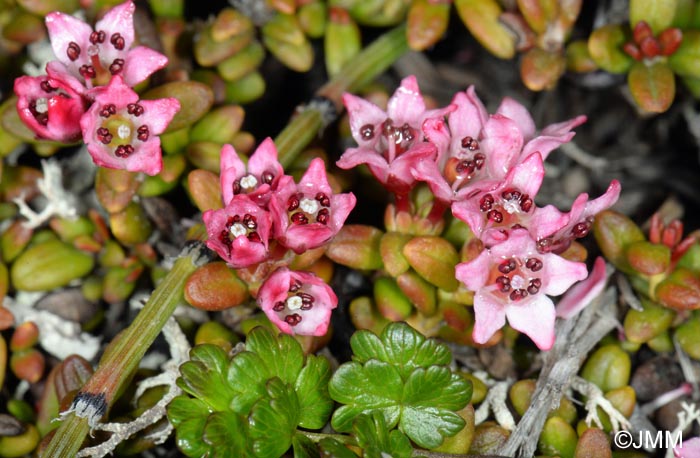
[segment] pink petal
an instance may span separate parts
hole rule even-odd
[[[245,175],[246,169],[245,165],[236,152],[232,145],[226,143],[222,148],[220,156],[220,183],[224,205],[228,204],[234,197],[233,188],[233,183],[238,179]]]
[[[526,229],[515,229],[510,232],[509,238],[504,242],[494,246],[490,250],[491,254],[494,259],[504,259],[512,257],[514,255],[524,255],[537,252],[534,240],[531,237]]]
[[[500,329],[505,325],[506,312],[504,304],[495,301],[493,297],[485,291],[479,290],[474,298],[474,304],[475,322],[472,337],[475,342],[481,344],[485,343]]]
[[[541,208],[536,207],[530,219],[530,224],[529,229],[536,240],[538,240],[546,238],[558,231],[569,223],[569,214],[560,212],[556,207],[549,205]]]
[[[51,43],[54,53],[59,60],[67,65],[79,67],[82,64],[88,63],[89,59],[87,49],[90,44],[89,39],[92,29],[88,24],[72,16],[58,12],[52,12],[47,15],[45,21]],[[68,47],[71,42],[75,42],[80,48],[80,53],[78,59],[74,61],[70,60],[67,54]]]
[[[121,74],[128,85],[133,86],[146,80],[150,75],[166,66],[168,62],[168,58],[164,55],[150,48],[142,46],[138,46],[128,51],[124,66]]]
[[[425,104],[422,96],[415,76],[411,75],[402,80],[400,87],[393,94],[388,103],[387,113],[397,126],[406,123],[416,127],[420,127],[421,118],[426,110]]]
[[[164,99],[146,100],[142,100],[138,103],[144,107],[144,121],[146,121],[152,135],[158,135],[163,133],[175,115],[180,109],[180,102],[175,98],[162,98]]]
[[[546,351],[552,348],[555,338],[554,328],[555,318],[555,311],[554,306],[550,298],[542,294],[538,294],[530,300],[525,300],[507,307],[505,312],[511,327],[527,335],[537,346],[541,350]]]
[[[134,39],[134,34],[133,15],[136,7],[132,1],[127,1],[110,9],[101,20],[96,23],[95,28],[96,31],[105,31],[106,35],[106,47],[110,49],[111,45],[110,41],[112,34],[119,33],[124,40],[125,44],[124,49],[129,49],[133,43]]]
[[[311,223],[303,225],[289,225],[285,233],[275,238],[284,246],[294,251],[295,253],[300,254],[308,250],[319,247],[329,241],[335,234],[333,230],[327,226],[319,223]]]
[[[411,170],[417,162],[424,160],[433,160],[436,151],[435,146],[429,143],[417,143],[410,149],[397,157],[394,161],[389,164],[389,175],[393,176],[399,181],[411,185],[415,182]]]
[[[378,107],[362,98],[347,93],[343,95],[343,102],[347,110],[349,118],[352,135],[360,147],[369,147],[373,148],[379,137],[380,124],[384,122],[387,118],[387,114]],[[371,140],[365,140],[361,134],[361,128],[367,125],[371,125],[374,130],[374,134]]]
[[[587,268],[585,264],[581,262],[573,262],[554,254],[543,254],[544,271],[542,275],[543,283],[542,291],[548,295],[559,295],[565,292],[575,283],[586,278],[588,274]]]
[[[382,183],[386,183],[388,178],[388,172],[389,164],[383,156],[372,149],[362,148],[347,148],[335,165],[342,169],[350,169],[361,164],[368,164],[375,177]]]
[[[492,177],[504,177],[520,154],[523,146],[523,139],[522,134],[515,122],[501,115],[496,114],[492,116],[485,125],[483,131],[484,138],[480,141],[481,148],[486,154],[488,158],[486,164]]]
[[[513,186],[525,194],[528,194],[530,198],[534,199],[541,186],[544,175],[543,159],[538,152],[527,157],[509,172],[505,180],[505,187]]]
[[[607,280],[605,260],[601,257],[597,257],[592,270],[586,279],[572,286],[561,299],[556,306],[556,315],[561,318],[568,319],[576,315],[597,297],[601,294],[605,286]]]
[[[258,147],[254,153],[250,158],[248,162],[248,171],[259,178],[263,173],[268,172],[272,173],[274,176],[272,186],[274,187],[279,179],[284,173],[283,167],[278,160],[278,152],[274,143],[270,137],[267,137]]]
[[[470,199],[455,201],[452,202],[451,209],[453,215],[457,218],[463,221],[469,225],[471,231],[479,237],[484,229],[484,217],[482,212],[480,211],[477,198],[475,197]]]
[[[682,444],[678,445],[673,448],[674,458],[696,458],[700,457],[700,438],[695,437],[688,440],[682,441]]]
[[[332,191],[328,182],[324,161],[320,158],[314,158],[309,165],[307,170],[301,178],[298,186],[301,192],[310,193],[322,192],[330,195]]]
[[[491,258],[488,250],[483,250],[476,258],[469,262],[458,264],[455,268],[455,277],[466,286],[469,290],[476,291],[483,287],[486,283],[488,279],[491,262]]]
[[[572,130],[587,121],[587,117],[584,115],[579,115],[579,116],[563,122],[552,124],[546,127],[541,131],[540,135],[545,136],[551,136],[555,137],[562,136],[568,134]]]
[[[584,212],[584,217],[592,216],[604,210],[609,208],[617,202],[621,191],[621,186],[618,180],[613,180],[606,191],[603,195],[587,203]]]
[[[466,93],[460,92],[455,95],[452,101],[458,108],[448,116],[449,125],[455,142],[461,142],[462,138],[469,136],[475,139],[478,139],[483,126],[482,121],[489,118],[483,106],[474,93],[473,85],[468,89],[472,91],[472,98]]]
[[[496,113],[504,116],[514,121],[520,130],[523,138],[527,141],[533,137],[536,129],[534,122],[528,110],[521,104],[509,97],[505,97],[498,108]]]
[[[331,198],[331,206],[332,210],[330,226],[334,233],[334,235],[341,229],[350,213],[356,205],[356,196],[352,193],[343,193],[345,194],[333,195]]]
[[[454,192],[440,171],[436,162],[426,158],[418,161],[411,170],[411,173],[416,180],[425,182],[429,187],[436,198],[444,202],[451,202],[454,196]]]
[[[423,124],[422,129],[427,140],[435,146],[438,152],[438,162],[444,162],[449,155],[449,151],[452,137],[450,132],[443,118],[429,118]]]

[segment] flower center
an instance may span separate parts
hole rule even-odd
[[[302,314],[294,312],[302,312],[310,310],[314,307],[315,297],[305,291],[304,285],[297,279],[291,279],[287,299],[283,301],[279,301],[273,306],[273,310],[283,317],[284,321],[291,326],[297,326],[303,319]]]
[[[413,144],[417,137],[417,130],[412,127],[406,122],[401,126],[394,126],[393,121],[389,118],[381,124],[381,142],[377,145],[384,150],[382,152],[389,163],[393,162],[395,159],[409,149]],[[371,135],[374,136],[374,129],[372,126]],[[368,125],[362,127],[368,127]]]
[[[485,216],[490,226],[520,227],[523,217],[527,216],[533,208],[534,204],[528,194],[524,194],[515,189],[511,188],[503,191],[495,196],[490,193],[484,194],[479,201],[479,206],[480,210]]]
[[[107,36],[105,31],[93,31],[90,35],[89,40],[91,44],[87,47],[86,52],[89,59],[89,64],[83,64],[78,69],[78,73],[87,81],[94,80],[95,85],[106,85],[112,76],[121,73],[126,61],[122,58],[115,58],[110,63],[100,58],[103,44],[106,40]],[[67,46],[66,53],[70,61],[74,62],[78,60],[82,51],[79,45],[72,40]],[[125,40],[118,32],[111,35],[109,42],[117,51],[123,51],[125,48]]]
[[[445,178],[452,187],[453,191],[457,192],[461,187],[470,182],[477,176],[479,171],[484,167],[486,160],[486,155],[479,151],[479,142],[470,136],[466,136],[461,141],[461,148],[457,151],[446,161],[443,173]]]
[[[237,214],[229,217],[224,228],[219,235],[219,240],[229,249],[229,255],[231,255],[232,245],[234,240],[242,236],[247,238],[249,242],[253,242],[262,243],[262,239],[257,231],[258,226],[256,217],[246,212],[243,216]]]
[[[241,178],[240,181],[241,188],[242,188],[247,191],[254,189],[257,185],[258,181],[253,175],[249,174]]]
[[[523,259],[515,257],[506,259],[496,266],[491,273],[491,280],[494,287],[494,294],[498,295],[512,302],[520,301],[530,295],[538,294],[542,286],[542,279],[534,274],[543,268],[543,263],[539,258],[533,257]]]
[[[330,219],[330,198],[324,193],[320,192],[315,195],[313,199],[307,197],[302,193],[296,193],[289,197],[287,204],[288,215],[293,225],[303,225],[315,222],[327,225]]]
[[[96,138],[100,143],[110,146],[115,156],[122,158],[128,157],[135,152],[133,133],[136,131],[136,139],[141,142],[145,142],[149,139],[150,131],[147,125],[135,123],[144,112],[143,106],[137,103],[129,103],[125,109],[118,110],[115,104],[108,103],[102,106],[98,112],[100,117],[104,119],[100,125],[96,130]],[[139,125],[138,129],[135,125]]]

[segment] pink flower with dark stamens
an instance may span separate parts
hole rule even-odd
[[[474,234],[483,241],[487,247],[500,243],[507,238],[511,228],[529,228],[530,220],[535,211],[534,197],[538,192],[544,176],[544,169],[540,153],[535,153],[516,165],[496,187],[490,187],[483,191],[474,190],[472,194],[452,203],[452,209],[453,215],[467,223]],[[552,230],[556,230],[561,225],[556,225],[559,220],[541,221],[540,224],[556,224]]]
[[[278,153],[271,138],[266,138],[250,157],[246,166],[231,145],[224,145],[221,151],[220,166],[220,180],[224,203],[231,201],[235,195],[243,194],[249,197],[260,206],[266,206],[270,198],[271,193],[276,187],[284,172],[282,165],[278,161]]]
[[[174,98],[168,98],[152,100],[139,100],[138,94],[125,84],[119,76],[114,76],[108,85],[95,92],[95,101],[80,121],[84,141],[95,163],[104,167],[144,172],[150,175],[158,174],[162,168],[162,154],[158,135],[162,133],[180,108],[178,100]]]
[[[244,195],[237,195],[222,209],[205,211],[202,217],[206,227],[208,236],[207,246],[216,252],[230,266],[234,268],[244,268],[264,261],[268,255],[268,244],[271,228],[271,219],[269,213],[260,207],[248,197]]]
[[[284,333],[291,334],[322,336],[326,334],[329,324],[332,309],[336,308],[338,300],[332,289],[320,278],[309,272],[292,271],[282,266],[269,276],[260,288],[257,297],[258,304],[270,320],[274,324]]]
[[[357,141],[359,148],[348,148],[337,163],[340,168],[349,169],[361,164],[367,164],[371,172],[389,191],[399,194],[405,194],[416,184],[410,170],[418,161],[431,159],[436,153],[435,147],[423,140],[422,125],[427,118],[441,117],[455,108],[451,106],[437,110],[427,110],[415,77],[410,76],[403,79],[400,86],[389,100],[386,112],[370,102],[350,94],[345,94],[342,99],[348,111],[353,138]]]
[[[94,29],[84,22],[72,16],[59,12],[53,12],[47,15],[46,23],[53,50],[60,62],[51,63],[54,71],[60,73],[68,73],[85,82],[85,86],[90,90],[93,86],[106,85],[114,74],[121,76],[127,85],[133,87],[167,64],[167,57],[147,47],[139,46],[132,49],[134,38],[133,15],[136,7],[131,0],[110,9],[101,20],[97,22]]]
[[[585,264],[578,262],[572,262],[552,253],[542,254],[537,251],[537,246],[526,229],[512,230],[508,239],[483,251],[473,261],[456,265],[456,277],[469,289],[475,292],[474,299],[475,324],[473,334],[474,342],[485,343],[498,330],[504,326],[507,318],[511,327],[529,336],[541,350],[549,350],[554,342],[555,307],[548,295],[561,295],[574,283],[587,277],[587,270]]]
[[[538,249],[542,252],[548,252],[561,253],[567,249],[573,240],[586,236],[589,232],[596,214],[614,205],[619,197],[621,186],[617,180],[613,180],[604,194],[596,199],[589,201],[586,193],[580,194],[575,200],[568,214],[563,213],[552,206],[536,209],[530,222],[531,233],[537,241]],[[552,221],[558,221],[555,225]]]
[[[50,76],[35,77],[23,76],[16,79],[14,85],[14,90],[18,97],[16,107],[21,120],[40,138],[62,142],[75,142],[81,137],[80,120],[86,109],[86,102],[82,95],[82,86],[76,79],[70,76],[64,79]]]
[[[317,158],[312,160],[307,171],[300,180],[299,184],[295,184],[293,178],[289,176],[283,176],[280,180],[277,191],[273,194],[268,206],[273,217],[274,236],[282,245],[293,250],[297,254],[320,246],[327,242],[339,231],[356,202],[356,198],[352,193],[334,194],[328,182],[324,163],[322,159]]]
[[[435,162],[426,160],[413,163],[412,174],[417,180],[425,181],[439,200],[447,203],[462,200],[476,190],[487,191],[496,188],[511,169],[524,159],[538,151],[545,160],[551,151],[572,138],[574,134],[571,129],[584,122],[586,118],[581,116],[565,122],[548,126],[536,137],[534,122],[524,106],[509,98],[505,98],[494,115],[490,117],[471,86],[465,92],[456,94],[452,102],[457,109],[447,115],[447,124],[443,118],[429,118],[422,126],[427,139],[438,148]]]

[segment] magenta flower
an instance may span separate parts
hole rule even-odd
[[[678,445],[673,448],[674,458],[693,458],[700,457],[700,437],[695,437],[683,442],[679,445]]]
[[[24,76],[15,79],[14,90],[18,97],[16,107],[21,120],[40,138],[62,142],[75,142],[81,137],[80,120],[86,109],[86,103],[82,95],[82,85],[74,78],[69,76],[64,79],[47,76],[34,77]]]
[[[281,244],[299,254],[322,245],[328,241],[339,231],[356,202],[356,198],[352,193],[334,194],[328,182],[324,163],[322,159],[318,158],[311,161],[308,169],[297,186],[291,176],[283,176],[280,180],[277,191],[273,194],[269,204],[270,211],[272,215],[274,236]]]
[[[501,243],[483,251],[474,260],[456,265],[456,277],[469,289],[475,292],[474,301],[475,324],[472,337],[476,343],[485,343],[498,330],[503,327],[507,318],[511,327],[529,336],[541,350],[549,350],[554,342],[555,307],[548,295],[560,295],[576,282],[585,279],[588,273],[584,263],[569,261],[557,255],[539,253],[535,243],[525,229],[512,230],[509,238]]]
[[[604,194],[596,199],[589,201],[586,193],[580,194],[575,200],[568,214],[562,213],[552,206],[537,208],[531,219],[531,232],[538,242],[538,249],[542,252],[548,252],[561,253],[567,249],[573,240],[587,236],[589,232],[596,214],[612,206],[619,197],[621,186],[617,180],[613,180]]]
[[[84,22],[72,16],[58,12],[53,12],[46,16],[46,24],[54,53],[60,61],[49,64],[55,72],[63,74],[68,73],[85,82],[85,86],[90,90],[93,86],[106,85],[113,75],[120,75],[128,86],[133,86],[143,81],[154,72],[167,64],[167,57],[147,47],[141,46],[131,48],[134,41],[133,15],[136,7],[131,0],[110,9],[101,20],[97,22],[94,29]]]
[[[461,200],[478,189],[483,191],[494,189],[513,167],[537,151],[544,161],[551,151],[572,138],[574,134],[571,130],[586,120],[583,115],[566,122],[548,126],[536,137],[534,122],[525,107],[512,99],[505,98],[494,115],[489,116],[471,85],[464,93],[457,93],[451,103],[457,108],[447,116],[447,123],[441,118],[428,119],[423,126],[426,138],[437,147],[436,161],[423,160],[413,165],[412,174],[418,180],[427,182],[437,199],[447,203]]]
[[[279,162],[276,148],[271,138],[265,138],[245,165],[231,145],[224,145],[221,151],[220,166],[220,177],[223,199],[224,203],[229,203],[237,194],[245,194],[260,206],[266,206],[270,198],[271,193],[276,187],[284,173],[283,167]]]
[[[528,228],[530,220],[535,211],[534,197],[538,192],[544,176],[544,169],[540,153],[534,153],[511,169],[502,181],[484,191],[474,190],[470,196],[466,196],[460,201],[452,202],[452,209],[453,215],[467,223],[474,234],[488,247],[501,242],[508,238],[509,231],[514,228]],[[541,221],[542,225],[549,221]]]
[[[121,77],[115,76],[108,85],[95,93],[95,101],[80,121],[84,141],[95,163],[104,167],[134,171],[142,171],[153,176],[162,170],[162,158],[159,135],[164,131],[181,106],[176,98],[149,100],[139,100],[139,96],[122,81]]]
[[[206,211],[202,217],[206,227],[208,236],[207,246],[214,251],[233,268],[244,268],[266,260],[268,253],[268,244],[271,228],[271,219],[269,213],[260,207],[248,197],[244,195],[237,195],[222,209]]]
[[[453,106],[437,110],[427,110],[415,77],[410,76],[403,79],[400,86],[390,98],[386,112],[370,102],[350,94],[344,94],[343,100],[348,112],[352,134],[359,147],[347,149],[336,164],[341,168],[349,169],[361,164],[367,164],[371,172],[389,191],[399,194],[406,194],[414,185],[416,181],[409,170],[418,162],[435,156],[436,150],[433,145],[424,141],[421,128],[424,121],[432,117],[440,117],[453,110]]]
[[[258,304],[270,320],[284,333],[304,335],[321,336],[326,334],[330,320],[331,312],[337,305],[338,299],[334,292],[322,279],[311,273],[307,272],[291,271],[285,267],[281,267],[269,276],[260,288],[257,298]]]

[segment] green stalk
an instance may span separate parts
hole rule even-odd
[[[317,96],[325,97],[331,101],[339,114],[343,110],[342,97],[344,92],[355,91],[361,88],[386,70],[400,57],[408,50],[405,24],[384,34],[347,63],[339,73],[316,92]],[[299,153],[304,149],[324,126],[323,113],[317,106],[307,106],[302,113],[293,118],[287,126],[275,139],[275,143],[278,150],[280,163],[285,167],[291,164]]]
[[[118,335],[105,352],[96,371],[81,390],[79,394],[87,394],[95,397],[104,395],[107,412],[117,397],[126,386],[144,355],[178,304],[182,302],[184,285],[191,272],[208,260],[203,250],[203,245],[198,245],[194,248],[185,249],[185,253],[175,262],[172,269],[154,291],[144,307],[128,328]],[[87,418],[70,413],[62,423],[41,456],[55,458],[61,457],[73,458],[79,450],[90,428]],[[93,421],[101,420],[95,417]]]

